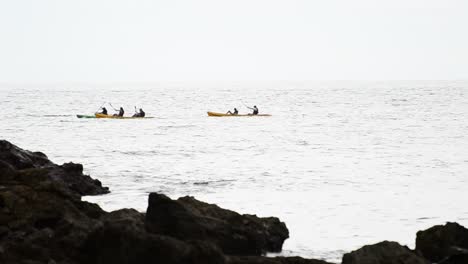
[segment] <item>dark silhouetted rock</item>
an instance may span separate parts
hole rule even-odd
[[[361,248],[355,251],[348,253],[344,254],[342,264],[429,264],[428,261],[412,252],[410,249],[395,242],[384,241],[373,245],[368,245]]]
[[[149,197],[148,209],[146,215],[146,222],[147,228],[150,232],[172,236],[184,240],[202,240],[211,242],[217,245],[222,249],[224,253],[232,255],[260,255],[268,251],[280,251],[284,241],[288,236],[288,231],[284,223],[280,222],[277,218],[260,218],[250,215],[241,215],[232,211],[220,208],[215,205],[205,203],[198,201],[191,197],[186,197],[176,200],[172,200],[163,194],[151,193]]]
[[[220,249],[211,244],[201,241],[192,244],[167,236],[153,234],[146,232],[144,222],[144,215],[134,210],[125,209],[113,212],[105,216],[103,225],[89,236],[84,247],[83,263],[96,264],[103,264],[107,263],[120,264],[147,263],[170,263],[179,264],[192,263],[221,264],[225,263],[224,257]]]
[[[49,180],[57,184],[61,184],[72,192],[79,196],[86,195],[91,195],[104,194],[109,192],[108,187],[103,187],[100,181],[83,174],[83,168],[81,164],[67,163],[60,166],[55,164],[48,159],[46,155],[40,152],[33,152],[22,149],[4,140],[0,140],[0,184],[8,183],[17,183],[32,186],[44,181]]]
[[[186,196],[178,199],[186,208],[190,208],[191,211],[199,215],[223,220],[232,226],[237,226],[242,227],[249,232],[261,232],[266,244],[266,251],[273,252],[281,252],[283,243],[289,237],[289,233],[285,224],[275,217],[268,217],[260,218],[255,215],[249,215],[247,214],[241,215],[233,211],[223,209],[214,204],[210,204],[199,201],[192,197]]]
[[[227,264],[332,264],[322,260],[306,259],[299,257],[278,257],[272,258],[257,256],[231,256],[227,258]]]
[[[0,226],[5,227],[0,233],[0,247],[4,250],[0,257],[0,263],[19,263],[18,259],[24,261],[28,260],[46,263],[51,259],[73,263],[81,255],[80,250],[82,243],[89,233],[99,224],[98,220],[105,212],[96,206],[68,196],[68,192],[60,185],[49,184],[46,188],[42,184],[35,187],[20,185],[15,185],[0,190]]]
[[[468,262],[468,253],[464,252],[466,253],[460,253],[454,254],[450,256],[439,262],[437,263],[440,264],[467,264]]]
[[[468,250],[468,229],[456,223],[448,223],[445,225],[437,225],[426,230],[417,232],[416,241],[416,251],[420,252],[423,256],[433,262],[438,262],[454,254],[459,254],[461,250]]]
[[[9,164],[15,169],[18,170],[24,169],[44,167],[44,166],[53,165],[53,163],[49,161],[46,155],[40,152],[33,152],[22,149],[14,145],[9,142],[4,140],[0,140],[0,160]]]
[[[16,173],[16,169],[10,164],[1,160],[0,161],[0,182],[2,182],[13,181],[15,177]]]

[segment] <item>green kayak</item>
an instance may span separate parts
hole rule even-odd
[[[96,116],[94,115],[76,115],[78,119],[79,118],[96,118]]]

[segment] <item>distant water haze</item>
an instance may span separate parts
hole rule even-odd
[[[138,85],[84,85],[2,86],[0,93],[2,112],[0,119],[0,136],[25,149],[47,153],[54,162],[60,163],[72,161],[83,164],[87,173],[103,182],[113,192],[107,195],[85,198],[108,210],[131,207],[145,212],[148,192],[160,192],[175,198],[186,195],[239,212],[278,217],[287,224],[290,234],[282,254],[326,259],[332,261],[339,261],[343,253],[384,240],[393,240],[413,247],[416,231],[452,220],[468,226],[467,194],[468,148],[468,82],[427,81],[423,82],[247,82],[187,83],[181,82]],[[117,108],[123,106],[127,115],[131,115],[135,106],[144,109],[147,115],[156,118],[145,120],[122,120],[78,119],[75,114],[93,114],[105,101]],[[206,111],[224,112],[237,107],[242,114],[250,111],[245,106],[255,105],[272,117],[234,118],[207,117]]]

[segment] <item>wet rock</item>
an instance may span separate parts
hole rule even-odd
[[[429,264],[428,261],[412,252],[410,249],[405,246],[402,246],[396,242],[385,241],[372,245],[368,245],[361,248],[355,251],[348,253],[344,254],[342,261],[342,264]]]
[[[426,258],[433,262],[438,262],[447,258],[454,254],[458,254],[462,251],[468,249],[468,229],[465,228],[457,223],[450,223],[450,222],[445,225],[437,225],[426,230],[417,232],[416,243],[416,250],[422,254]]]
[[[201,240],[210,242],[220,247],[224,253],[232,255],[260,255],[268,251],[276,251],[280,250],[284,241],[288,236],[288,231],[284,223],[280,222],[277,218],[261,218],[250,215],[241,215],[232,211],[220,208],[215,205],[205,203],[198,201],[191,197],[185,197],[178,200],[172,200],[163,194],[151,193],[149,197],[149,202],[146,217],[146,225],[148,230],[154,233],[172,236],[182,240]]]

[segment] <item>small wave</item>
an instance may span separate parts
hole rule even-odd
[[[69,115],[59,114],[61,115],[57,114],[49,114],[47,115],[43,115],[41,116],[43,117],[65,117],[76,116],[74,115]],[[36,115],[36,116],[40,116],[42,115]]]
[[[209,181],[210,180],[206,181],[186,181],[179,183],[183,185],[189,184],[196,185],[205,185],[216,184],[220,184],[232,182],[236,181],[234,180],[215,180]]]
[[[195,182],[192,184],[197,185],[207,185],[211,182],[205,181],[203,182]]]
[[[135,156],[147,156],[160,154],[158,152],[153,150],[151,151],[124,151],[114,150],[113,153],[117,153],[126,155]]]
[[[415,219],[419,221],[424,220],[428,220],[435,219],[435,217],[420,217],[418,218]]]
[[[172,129],[187,128],[192,128],[197,126],[194,125],[172,125],[168,126],[160,126],[161,129]]]

